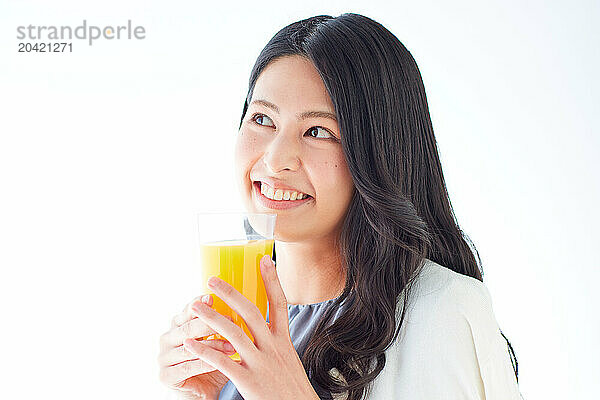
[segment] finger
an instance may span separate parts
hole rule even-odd
[[[221,352],[218,351],[209,346],[207,346],[201,342],[186,339],[184,342],[184,346],[192,353],[198,356],[200,360],[202,360],[217,369],[231,380],[238,380],[244,368],[237,362],[232,360],[227,356]]]
[[[177,314],[172,320],[171,327],[180,326],[195,317],[191,310],[191,305],[198,301],[202,301],[207,305],[212,307],[213,303],[213,297],[209,294],[206,295],[198,296],[185,306],[181,313]]]
[[[216,370],[216,368],[201,359],[194,360],[185,362],[172,366],[160,369],[159,377],[161,382],[168,386],[176,388],[181,387],[185,380],[191,377],[205,373],[211,372]]]
[[[198,319],[203,321],[232,344],[242,358],[245,354],[250,356],[252,352],[257,351],[257,348],[247,334],[237,325],[218,312],[200,303],[196,303],[192,308],[193,312],[198,316]]]
[[[173,328],[164,334],[161,338],[161,349],[165,352],[170,348],[182,345],[183,341],[188,338],[204,338],[217,333],[213,328],[209,326],[202,319],[194,318],[180,326]],[[230,317],[224,317],[227,321],[231,321]]]
[[[199,358],[190,352],[182,345],[177,347],[172,348],[167,351],[160,354],[158,358],[158,363],[160,367],[169,367],[187,361],[197,360]],[[218,351],[220,351],[226,354],[231,355],[235,353],[235,349],[225,346],[227,345],[231,346],[227,341],[215,339],[213,340],[203,340],[202,342]]]
[[[211,288],[215,293],[221,299],[244,320],[250,332],[253,337],[257,347],[261,347],[263,340],[267,341],[269,331],[264,318],[257,307],[229,283],[216,277],[209,278],[209,284]],[[237,348],[236,344],[233,342],[231,343]]]
[[[278,277],[274,263],[268,255],[266,255],[260,259],[260,263],[261,273],[267,295],[269,306],[269,320],[271,324],[271,333],[289,335],[289,324],[287,306],[287,300]]]

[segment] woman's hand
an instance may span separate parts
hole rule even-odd
[[[158,359],[161,382],[173,389],[179,391],[183,399],[217,399],[220,391],[229,379],[216,369],[188,351],[183,345],[185,338],[196,342],[195,338],[200,338],[217,333],[193,314],[190,308],[195,304],[203,304],[201,295],[186,306],[182,313],[176,315],[172,321],[171,329],[160,337],[160,352]],[[198,343],[204,343],[214,351],[224,356],[234,354],[236,350],[226,348],[229,344],[222,340],[204,340]],[[204,303],[209,310],[213,303],[212,296],[207,295],[208,303]]]
[[[270,324],[266,323],[258,308],[230,285],[217,277],[211,277],[208,281],[208,286],[244,320],[254,338],[254,344],[242,329],[216,311],[196,302],[192,307],[192,312],[201,320],[229,341],[240,355],[241,362],[233,361],[223,353],[204,343],[193,340],[184,340],[184,347],[202,360],[220,371],[232,381],[245,400],[311,400],[319,398],[310,383],[303,366],[290,338],[286,298],[279,281],[273,261],[268,256],[264,256],[260,263],[262,275],[269,303],[269,316]]]

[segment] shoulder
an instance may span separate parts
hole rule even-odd
[[[419,303],[424,303],[421,305],[429,305],[434,304],[449,307],[465,314],[469,317],[473,317],[489,315],[491,308],[492,300],[489,292],[485,284],[481,281],[475,278],[461,274],[426,258],[423,267],[419,275],[415,281],[410,295]]]
[[[422,270],[415,282],[414,288],[409,297],[409,306],[406,317],[407,321],[406,328],[418,332],[423,341],[422,345],[434,348],[438,346],[442,347],[453,346],[453,352],[474,350],[477,357],[480,361],[487,359],[491,353],[492,346],[498,343],[500,335],[499,327],[493,311],[491,296],[485,284],[477,279],[463,275],[430,260],[426,259]],[[473,350],[468,346],[474,346]]]
[[[466,297],[476,296],[482,299],[490,299],[488,290],[483,282],[475,278],[458,273],[447,267],[428,259],[424,259],[424,264],[420,273],[415,282],[415,285],[418,289],[420,295],[424,296],[428,295],[445,296],[451,296],[458,299]]]
[[[370,398],[375,399],[404,398],[420,399],[447,398],[480,399],[487,398],[519,398],[511,395],[503,396],[516,385],[510,375],[511,369],[506,348],[493,312],[490,293],[484,283],[474,278],[466,276],[426,259],[424,264],[409,294],[408,307],[397,338],[386,351],[386,365],[376,378]],[[399,297],[398,307],[401,311],[403,295]],[[330,371],[333,377],[339,378],[337,371]]]
[[[430,260],[426,261],[409,294],[408,307],[397,338],[386,351],[386,364],[374,383],[371,399],[409,398],[416,399],[460,398],[475,400],[490,398],[519,399],[518,392],[507,350],[493,312],[490,294],[483,282],[456,272]]]

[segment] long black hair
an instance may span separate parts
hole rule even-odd
[[[346,275],[345,288],[319,322],[301,358],[311,382],[332,393],[348,392],[347,400],[358,400],[369,393],[372,382],[385,366],[385,352],[398,336],[410,296],[413,279],[423,266],[425,257],[456,272],[484,281],[480,257],[474,245],[458,226],[445,184],[421,75],[411,54],[393,34],[376,21],[356,13],[347,13],[336,17],[321,15],[295,22],[278,31],[260,53],[251,73],[248,91],[240,123],[241,128],[258,77],[269,63],[284,56],[301,56],[312,62],[322,78],[337,115],[343,151],[356,189],[345,217],[339,243]],[[505,338],[518,383],[518,365],[510,342]],[[395,320],[398,297],[405,292],[400,321]],[[328,372],[335,366],[347,382],[336,379]],[[345,310],[332,324],[334,313],[343,303]]]

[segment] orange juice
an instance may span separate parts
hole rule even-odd
[[[273,239],[260,239],[258,240],[230,240],[206,243],[201,244],[202,280],[202,293],[213,293],[207,286],[207,281],[210,276],[216,276],[230,284],[250,301],[256,305],[265,319],[267,311],[267,296],[260,270],[260,259],[267,254],[272,257],[274,241]],[[244,320],[217,296],[213,294],[213,309],[225,316],[231,316],[235,324],[241,327],[251,340],[254,340]],[[223,336],[217,334],[207,337],[210,338],[226,340]],[[239,354],[235,353],[229,357],[234,360],[240,360]]]

